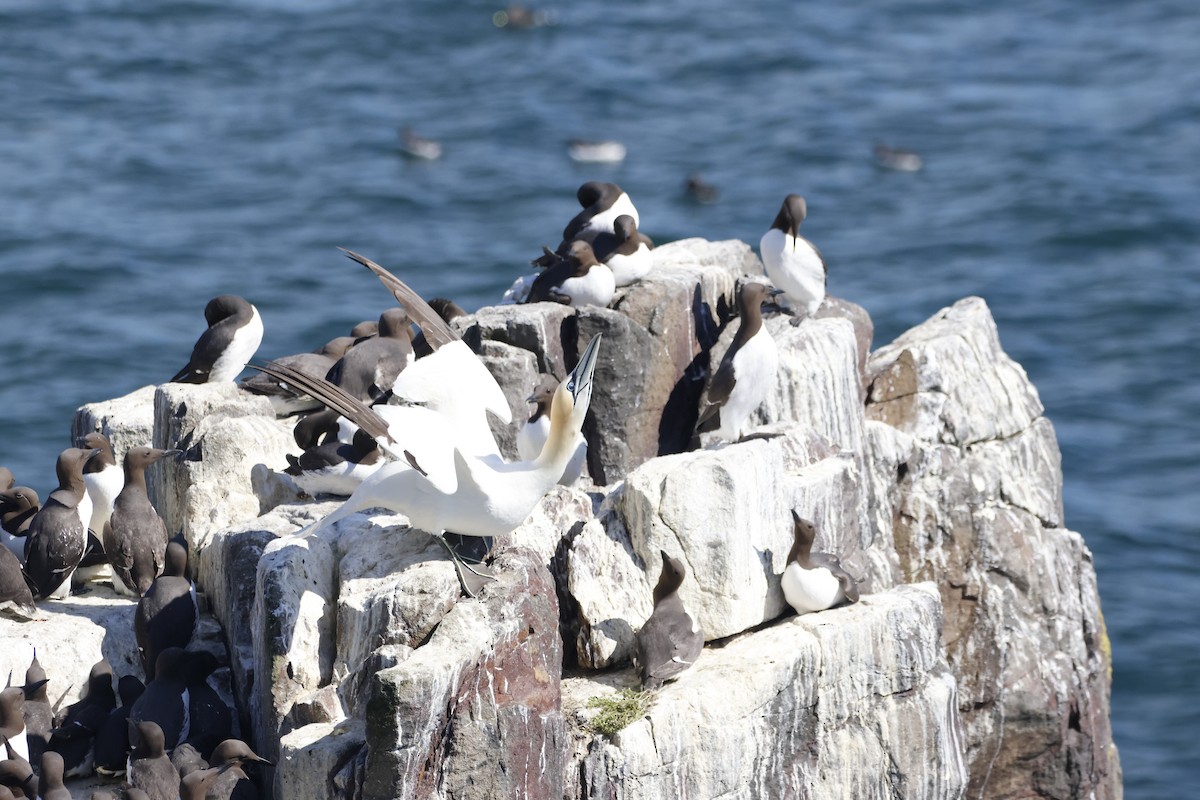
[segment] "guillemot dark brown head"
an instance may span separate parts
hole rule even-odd
[[[771,228],[780,230],[793,237],[797,236],[799,227],[806,217],[806,203],[804,198],[797,194],[789,194],[784,200],[780,210],[772,224]]]

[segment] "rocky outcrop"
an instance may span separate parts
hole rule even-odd
[[[1062,528],[1061,465],[1053,429],[1025,372],[1002,352],[994,323],[983,301],[972,297],[944,310],[870,357],[872,381],[866,415],[896,429],[873,438],[880,463],[897,463],[894,482],[880,501],[880,514],[889,516],[905,580],[937,580],[946,614],[945,643],[948,661],[958,679],[971,779],[967,796],[1120,797],[1120,770],[1108,717],[1111,659],[1090,554],[1079,535]]]
[[[171,529],[184,529],[194,549],[193,566],[228,640],[230,672],[255,749],[277,760],[269,781],[276,797],[397,798],[921,797],[1120,797],[1120,769],[1108,724],[1109,657],[1090,556],[1080,536],[1063,528],[1060,464],[1052,426],[1024,372],[1004,354],[986,305],[965,300],[871,354],[871,321],[860,307],[832,297],[799,325],[778,314],[765,321],[780,348],[780,372],[747,440],[692,449],[692,429],[708,376],[731,338],[736,280],[762,271],[743,243],[689,240],[657,248],[651,278],[621,292],[609,309],[572,309],[550,304],[486,308],[454,322],[506,389],[515,423],[494,428],[507,453],[538,371],[562,376],[593,333],[605,333],[587,434],[591,483],[555,489],[496,553],[497,579],[476,599],[463,598],[441,548],[399,515],[364,512],[306,539],[288,536],[330,512],[335,504],[303,502],[276,472],[296,446],[265,403],[228,387],[162,386],[154,396],[153,442],[188,451],[154,489]],[[679,594],[697,616],[709,644],[696,665],[657,693],[645,715],[611,738],[593,732],[587,700],[637,683],[630,664],[635,632],[650,613],[661,549],[683,559],[689,573]],[[862,582],[864,599],[854,606],[796,618],[783,603],[778,580],[792,541],[792,509],[816,522],[818,550],[835,553]],[[96,407],[76,422],[79,429],[122,429],[121,413]]]
[[[658,692],[647,715],[610,738],[587,733],[588,698],[613,694],[612,687],[584,675],[564,681],[564,705],[577,723],[574,745],[579,768],[566,797],[834,798],[961,797],[966,781],[955,679],[947,666],[940,643],[941,611],[935,586],[923,583],[868,596],[858,605],[786,620],[705,651],[692,669]]]

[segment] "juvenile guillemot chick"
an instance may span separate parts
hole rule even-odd
[[[178,455],[179,450],[164,450],[147,447],[134,447],[127,452],[124,459],[125,485],[116,499],[111,517],[104,531],[104,547],[113,571],[114,589],[138,597],[144,594],[163,568],[167,537],[164,523],[149,500],[144,470],[164,457]]]
[[[256,308],[240,296],[223,295],[214,298],[207,303],[204,314],[209,326],[196,343],[188,364],[172,378],[170,382],[197,383],[233,381],[258,349],[263,335],[263,323]]]
[[[781,588],[788,603],[801,615],[827,609],[843,603],[856,603],[859,599],[857,581],[841,566],[838,558],[828,554],[810,552],[815,538],[815,529],[811,523],[803,519],[793,509],[794,529],[794,543],[789,553],[786,566],[781,578]]]
[[[536,277],[526,302],[554,301],[576,307],[590,305],[605,307],[611,302],[615,291],[615,279],[611,269],[598,261],[590,244],[582,240],[572,242],[565,257]]]
[[[716,432],[718,438],[729,441],[737,440],[751,415],[774,387],[778,365],[778,353],[773,339],[763,323],[761,307],[772,291],[763,283],[745,282],[739,295],[740,325],[708,387],[707,407],[701,412],[697,426],[698,433]]]
[[[39,797],[43,800],[72,800],[71,792],[65,787],[64,780],[65,771],[64,758],[57,752],[48,751],[43,753],[40,762],[41,767],[39,778]]]
[[[111,515],[114,503],[124,484],[124,476],[122,468],[116,463],[112,446],[108,437],[98,432],[90,432],[81,438],[77,444],[82,449],[96,449],[100,451],[84,467],[83,475],[88,494],[92,504],[92,511],[88,524],[88,529],[100,536],[103,532],[105,524]]]
[[[61,723],[52,732],[48,748],[62,755],[65,763],[65,774],[69,777],[88,775],[93,771],[95,738],[110,713],[116,706],[116,698],[113,688],[113,672],[107,660],[102,659],[90,669],[86,694],[81,700],[69,706]]]
[[[518,431],[516,438],[516,446],[519,457],[525,461],[532,461],[540,454],[549,438],[551,407],[559,382],[553,375],[543,374],[533,393],[526,400],[535,406],[531,415]],[[559,480],[560,485],[572,485],[580,478],[586,457],[587,440],[579,433],[576,438],[577,444],[575,452]]]
[[[396,378],[415,358],[413,354],[411,320],[403,308],[392,308],[384,312],[379,318],[378,335],[367,339],[353,346],[325,375],[325,379],[339,386],[360,400],[373,401],[391,389]]]
[[[596,259],[609,267],[613,273],[616,287],[626,286],[642,279],[648,274],[652,264],[650,251],[653,246],[652,241],[638,231],[637,224],[630,215],[621,215],[614,221],[614,233],[600,233],[591,243]]]
[[[796,194],[789,194],[785,199],[771,227],[760,240],[760,251],[767,274],[776,287],[807,316],[812,316],[825,298],[826,279],[826,266],[818,250],[807,240],[799,235],[798,229],[806,217],[806,204],[804,198]]]
[[[187,549],[177,536],[166,545],[163,573],[155,579],[138,602],[134,619],[134,629],[144,673],[149,681],[155,678],[159,655],[169,648],[186,648],[192,638],[199,616],[194,586],[186,576],[187,564]]]
[[[15,556],[19,563],[23,562],[29,526],[40,508],[40,500],[36,492],[29,487],[15,486],[0,492],[0,526],[2,530],[0,536],[6,548]]]
[[[0,691],[0,736],[4,737],[8,744],[21,759],[29,760],[29,750],[25,723],[22,708],[24,701],[24,692],[21,687],[9,687]]]
[[[50,496],[33,519],[29,528],[24,569],[35,597],[63,598],[69,595],[71,586],[70,578],[82,559],[87,545],[86,523],[80,508],[87,496],[82,470],[87,461],[99,451],[70,448],[61,453],[55,465],[60,485]],[[90,503],[86,511],[90,517]]]
[[[662,570],[653,594],[654,610],[637,634],[638,662],[644,690],[654,690],[692,665],[703,650],[704,638],[697,620],[687,611],[678,593],[686,574],[683,562],[670,556],[661,550]]]
[[[133,748],[129,758],[126,774],[126,779],[130,785],[144,791],[151,800],[179,800],[180,777],[166,752],[164,734],[159,725],[149,719],[136,722],[129,720],[129,740]]]

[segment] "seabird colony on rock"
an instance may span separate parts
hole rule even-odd
[[[21,620],[40,614],[34,599],[67,597],[90,559],[108,563],[114,587],[138,597],[134,626],[146,684],[135,675],[116,676],[103,658],[93,667],[84,698],[51,718],[45,674],[35,655],[23,685],[0,693],[0,728],[9,758],[0,761],[0,791],[36,795],[39,770],[44,797],[61,793],[61,778],[98,772],[126,778],[128,797],[224,797],[253,788],[243,767],[263,760],[232,736],[232,715],[206,680],[218,664],[210,653],[188,650],[200,614],[193,585],[187,577],[187,548],[181,536],[172,542],[147,493],[145,469],[180,451],[128,446],[120,469],[110,440],[95,431],[57,457],[58,486],[42,504],[34,489],[17,485],[10,470],[0,466],[0,518],[6,547],[0,549],[0,612]],[[465,558],[443,535],[491,542],[517,528],[555,483],[574,484],[583,474],[587,444],[580,430],[591,400],[601,341],[595,337],[563,380],[545,374],[528,400],[533,408],[517,432],[518,461],[505,461],[489,426],[489,415],[509,424],[512,414],[501,386],[447,321],[467,313],[448,299],[426,302],[397,277],[367,258],[344,251],[375,274],[400,304],[315,350],[266,362],[241,388],[267,396],[280,417],[300,413],[294,436],[305,452],[289,456],[286,473],[303,492],[346,496],[342,506],[296,535],[309,536],[358,511],[378,506],[402,512],[446,547],[468,595],[480,592],[492,575],[478,558]],[[816,248],[797,232],[807,213],[803,197],[789,194],[759,245],[770,283],[746,280],[738,287],[738,321],[734,340],[710,378],[696,430],[710,447],[738,440],[776,381],[778,355],[763,312],[780,293],[795,325],[814,315],[825,297],[825,264]],[[614,183],[587,182],[576,192],[581,209],[565,226],[558,246],[532,261],[542,271],[519,278],[504,300],[604,306],[651,274],[653,242],[639,231],[640,215],[627,194]],[[664,552],[653,612],[637,634],[637,660],[643,687],[654,690],[687,669],[701,654],[705,636],[678,592],[688,576],[682,561]],[[256,308],[241,297],[223,294],[206,304],[206,328],[174,382],[229,382],[238,377],[260,345],[264,328]],[[833,556],[812,552],[815,527],[795,514],[794,544],[781,579],[786,599],[800,615],[858,600],[858,586]]]

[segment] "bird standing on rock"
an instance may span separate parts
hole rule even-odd
[[[527,401],[535,406],[533,413],[517,432],[516,445],[518,455],[522,460],[529,461],[536,459],[544,447],[549,437],[551,408],[559,383],[552,375],[544,374]],[[576,436],[576,449],[559,481],[561,485],[571,486],[580,478],[586,457],[587,442],[581,433]]]
[[[199,615],[194,586],[186,576],[187,564],[187,551],[179,536],[168,543],[165,549],[163,573],[155,579],[139,601],[134,615],[134,628],[143,670],[149,682],[155,677],[159,654],[170,648],[186,648],[193,635]]]
[[[479,392],[493,392],[508,418],[512,417],[501,391],[483,365],[425,302],[393,274],[353,253],[351,257],[367,265],[398,296],[439,350],[414,364],[411,370],[426,364],[433,376],[442,377],[438,364],[457,364],[455,372],[447,373],[439,385],[409,385],[402,393],[399,379],[395,392],[419,401],[421,392],[430,392],[425,407],[381,406],[374,410],[333,385],[264,366],[259,369],[296,383],[375,437],[380,447],[393,461],[368,478],[341,508],[299,534],[307,536],[357,511],[378,506],[406,513],[413,527],[434,534],[449,550],[468,593],[473,592],[462,570],[484,576],[483,570],[465,567],[441,535],[445,532],[483,538],[507,535],[519,525],[560,478],[574,451],[574,436],[579,432],[590,402],[599,335],[590,342],[578,364],[559,387],[553,405],[550,437],[541,454],[532,462],[507,463],[496,454],[478,455],[483,446],[496,447],[480,408]],[[456,397],[459,406],[442,406],[443,398]],[[466,429],[463,422],[483,426],[476,434]],[[487,376],[485,381],[470,377],[476,373]]]
[[[163,569],[167,539],[165,525],[149,500],[145,474],[147,468],[165,457],[179,455],[179,450],[164,450],[147,447],[133,447],[124,455],[124,486],[116,499],[112,513],[103,533],[103,544],[113,571],[113,587],[120,592],[140,598]]]
[[[35,651],[31,664],[25,674],[25,684],[21,687],[24,694],[22,712],[26,727],[26,732],[30,761],[40,763],[42,753],[48,744],[53,724],[53,711],[49,700],[47,686],[49,682],[45,671],[38,659]]]
[[[532,303],[550,300],[575,307],[590,305],[606,307],[611,303],[616,287],[615,279],[612,269],[598,261],[590,244],[582,240],[576,240],[570,244],[567,255],[536,277],[525,302]]]
[[[601,233],[592,241],[592,247],[597,260],[609,267],[613,273],[616,287],[623,287],[639,281],[647,275],[652,265],[650,251],[654,244],[649,238],[638,231],[636,221],[630,215],[621,215],[614,221],[614,231],[610,233]]]
[[[760,240],[760,252],[768,276],[776,287],[807,316],[814,314],[824,299],[826,287],[826,266],[817,248],[799,234],[799,227],[806,217],[806,202],[799,194],[789,194],[785,199],[771,227]]]
[[[35,596],[61,598],[69,597],[71,586],[70,579],[83,557],[87,544],[87,522],[90,518],[91,506],[87,496],[83,473],[84,465],[100,451],[69,448],[61,453],[56,464],[59,486],[50,496],[30,524],[26,549],[25,571]]]
[[[90,432],[81,438],[77,445],[84,449],[96,449],[100,451],[94,458],[90,459],[84,468],[83,475],[89,498],[92,502],[92,511],[88,524],[88,529],[99,536],[103,533],[105,524],[111,515],[114,503],[124,484],[124,476],[122,468],[116,463],[112,446],[109,438],[98,432]]]
[[[643,690],[654,690],[692,665],[703,650],[704,638],[697,619],[688,612],[678,593],[687,573],[682,562],[661,550],[662,570],[653,594],[654,610],[637,634],[638,663],[642,678]]]
[[[62,755],[65,765],[65,773],[68,777],[91,774],[94,762],[94,740],[109,714],[116,706],[116,697],[112,686],[113,676],[111,666],[104,658],[90,669],[87,692],[81,700],[69,706],[61,723],[52,733],[48,748]]]
[[[788,556],[786,566],[781,578],[781,588],[788,603],[801,615],[830,608],[843,603],[856,603],[859,599],[858,583],[841,565],[839,559],[831,555],[811,552],[815,537],[815,530],[811,522],[803,519],[793,509],[794,531],[794,543]]]
[[[739,294],[740,325],[708,387],[707,406],[701,413],[697,425],[697,433],[715,432],[721,440],[735,441],[740,437],[749,418],[774,387],[778,365],[778,353],[774,340],[764,325],[761,308],[772,292],[764,283],[745,282]]]
[[[0,525],[3,531],[0,535],[6,548],[20,561],[24,560],[25,547],[30,524],[40,508],[40,498],[32,488],[21,486],[14,486],[0,492]]]
[[[233,295],[223,295],[213,298],[206,306],[204,314],[209,327],[200,337],[194,347],[188,364],[172,378],[171,382],[193,383],[224,382],[233,381],[242,371],[261,343],[264,330],[262,321],[256,308],[243,298]]]
[[[163,729],[153,721],[144,720],[137,722],[129,721],[129,737],[133,746],[125,776],[129,784],[145,792],[151,800],[179,800],[180,777],[166,753]]]

